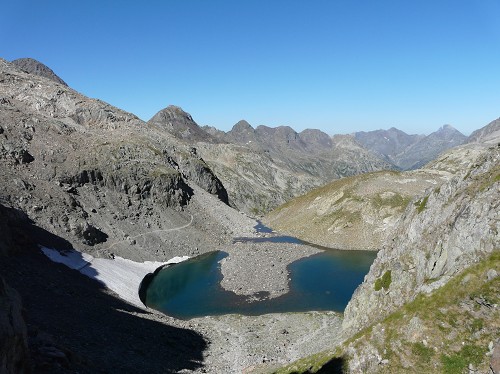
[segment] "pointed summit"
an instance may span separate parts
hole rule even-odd
[[[63,85],[68,86],[62,79],[58,76],[48,67],[42,63],[34,59],[30,58],[21,58],[12,61],[11,63],[23,71],[27,73],[36,75],[50,79],[55,82]]]
[[[232,131],[252,131],[254,130],[252,126],[245,120],[240,120],[233,126]]]
[[[241,120],[237,122],[227,134],[227,138],[228,140],[237,144],[246,144],[250,142],[256,142],[256,136],[254,128],[245,120]]]
[[[202,129],[193,119],[191,115],[178,106],[171,105],[161,110],[152,117],[148,122],[148,124],[154,124],[160,126],[179,139],[184,139],[190,141],[203,141],[212,142],[216,141],[215,138]]]

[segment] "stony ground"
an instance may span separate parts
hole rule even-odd
[[[124,302],[94,281],[60,264],[53,263],[36,250],[26,250],[21,256],[4,258],[0,264],[0,271],[6,281],[19,291],[23,298],[30,343],[36,372],[86,373],[105,372],[201,372],[216,373],[263,372],[334,345],[337,341],[341,322],[340,314],[332,312],[322,312],[273,314],[258,316],[229,315],[199,318],[186,321],[178,320],[151,310],[146,311]],[[276,278],[266,273],[266,281],[258,285],[249,281],[252,274],[245,272],[240,275],[240,282],[228,284],[243,292],[248,292],[250,288],[244,290],[240,287],[246,284],[257,292],[261,289],[273,290],[273,296],[286,290],[287,274],[283,275],[278,270]],[[236,246],[240,251],[231,252],[230,257],[235,264],[237,259],[250,260],[245,254],[240,257],[235,253],[249,252],[255,264],[266,262],[274,244],[267,243],[262,251],[258,251],[249,244],[240,244]],[[291,256],[287,261],[282,244],[276,246],[276,253],[280,253],[283,267],[297,256]],[[302,255],[312,252],[305,250]]]

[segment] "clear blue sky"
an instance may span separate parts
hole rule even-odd
[[[451,124],[466,134],[500,117],[500,0],[463,1],[313,0],[293,1],[254,0],[100,1],[28,1],[3,1],[0,16],[0,57],[10,60],[22,57],[32,57],[48,65],[73,88],[88,96],[98,98],[131,112],[146,120],[169,104],[178,105],[190,112],[199,125],[212,125],[227,132],[239,119],[246,119],[253,125],[288,125],[299,131],[306,128],[318,128],[330,134],[395,127],[410,133],[430,133],[444,124]]]

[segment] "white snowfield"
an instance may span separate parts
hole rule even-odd
[[[141,263],[119,257],[112,259],[94,258],[93,256],[75,250],[61,251],[40,246],[41,251],[54,262],[61,263],[101,283],[107,288],[115,292],[119,297],[136,306],[144,308],[144,306],[140,300],[138,294],[138,290],[140,283],[146,274],[154,272],[159,267],[166,264],[178,263],[187,260],[189,256],[177,256],[165,262],[148,261]]]

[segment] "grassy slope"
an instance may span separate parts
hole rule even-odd
[[[272,211],[264,218],[264,222],[275,230],[292,235],[309,242],[321,245],[346,249],[379,249],[386,238],[387,234],[407,205],[416,195],[423,193],[425,189],[432,185],[431,180],[438,184],[443,181],[435,175],[425,172],[403,173],[391,171],[384,171],[343,178],[311,191],[307,194],[294,199]]]
[[[423,373],[464,373],[470,364],[485,373],[489,364],[488,345],[500,336],[500,276],[487,282],[487,270],[494,269],[500,274],[500,250],[496,250],[489,258],[473,266],[456,276],[444,286],[428,296],[422,294],[415,300],[390,315],[383,321],[369,327],[347,341],[340,347],[333,351],[326,351],[316,355],[304,358],[275,372],[278,373],[295,373],[316,372],[333,359],[343,358],[348,366],[353,353],[364,354],[368,352],[378,352],[381,359],[375,366],[351,367],[351,370],[386,373],[406,372]]]

